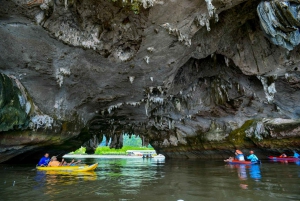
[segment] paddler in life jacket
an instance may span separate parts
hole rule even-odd
[[[300,158],[300,155],[295,151],[293,151],[294,153],[293,157],[296,158]]]
[[[236,156],[235,156],[237,160],[241,161],[245,161],[243,153],[239,150],[236,150],[235,153]]]
[[[51,160],[48,165],[48,167],[55,167],[62,166],[62,165],[64,161],[64,159],[62,159],[62,162],[60,162],[58,161],[56,156],[53,156],[51,159]]]
[[[252,161],[250,162],[252,163],[260,163],[259,159],[257,157],[254,153],[255,152],[251,150],[250,153],[250,155],[246,158]]]
[[[47,166],[50,161],[49,154],[47,153],[45,153],[44,157],[41,158],[38,164],[38,166]]]

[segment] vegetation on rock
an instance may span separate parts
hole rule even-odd
[[[0,76],[0,127],[0,131],[6,131],[14,129],[19,129],[27,126],[29,122],[29,118],[25,99],[22,94],[18,87],[16,87],[11,78],[1,73]]]
[[[86,148],[81,146],[81,147],[73,152],[68,153],[70,154],[85,154],[86,152]]]
[[[126,151],[131,150],[154,150],[153,148],[141,147],[128,146],[124,146],[120,149],[118,149],[112,148],[112,149],[106,146],[104,147],[99,147],[95,150],[95,154],[100,155],[122,155],[126,154]]]
[[[253,124],[254,120],[250,120],[246,121],[240,128],[234,130],[229,134],[229,138],[230,142],[231,142],[236,145],[243,144],[245,140],[246,136],[246,135],[245,131],[250,128],[251,125]]]

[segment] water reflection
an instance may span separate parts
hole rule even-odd
[[[36,185],[33,186],[33,189],[39,191],[43,190],[45,195],[51,195],[55,194],[59,191],[57,187],[57,186],[62,185],[64,186],[78,184],[79,182],[86,181],[93,181],[97,180],[97,174],[94,172],[82,172],[62,171],[58,171],[52,170],[50,171],[36,171],[36,175],[34,178],[35,182],[36,180]]]
[[[262,177],[261,178],[261,174],[260,165],[256,164],[254,165],[236,164],[234,165],[229,165],[225,166],[231,168],[229,169],[237,170],[237,174],[240,181],[240,185],[239,183],[240,188],[244,189],[248,189],[248,183],[245,181],[248,179],[248,175],[251,176],[249,177],[255,181],[260,181]]]
[[[236,170],[240,182],[239,183],[240,188],[243,189],[248,189],[249,186],[248,185],[249,181],[247,181],[248,179],[248,174],[252,180],[255,181],[259,181],[261,180],[261,176],[260,165],[256,164],[254,165],[236,164],[234,165],[229,165],[225,166],[228,167],[232,170]]]
[[[119,184],[125,186],[129,188],[136,189],[140,186],[141,186],[143,182],[153,180],[157,175],[157,171],[152,167],[154,167],[161,164],[165,162],[163,161],[159,161],[145,158],[145,159],[134,160],[124,159],[114,159],[102,161],[100,168],[105,169],[103,170],[107,169],[110,171],[101,171],[101,175],[102,179],[108,179],[112,180],[117,179]],[[127,188],[126,190],[124,191],[129,192]],[[100,174],[99,170],[97,173]]]
[[[39,190],[44,187],[44,186],[46,182],[46,172],[44,171],[37,171],[36,176],[34,178],[35,182],[36,180],[36,185],[33,187],[35,190]]]
[[[236,167],[238,171],[238,175],[241,180],[246,180],[247,178],[246,167],[247,166],[242,164],[240,165],[236,165]]]
[[[237,171],[239,179],[244,180],[246,180],[248,176],[247,171],[247,169],[249,169],[249,173],[250,177],[251,178],[257,181],[261,179],[261,175],[260,166],[259,164],[247,165],[241,164],[238,164],[234,165],[229,165],[226,167],[230,167],[232,169],[237,169]]]
[[[260,166],[259,164],[253,164],[255,165],[251,165],[250,168],[250,177],[255,180],[257,181],[261,179],[261,175]]]
[[[152,158],[150,159],[152,163],[160,164],[164,164],[165,163],[165,159],[163,158]]]
[[[37,171],[30,166],[24,168],[20,166],[8,169],[6,165],[0,165],[0,200],[10,201],[21,200],[32,200],[30,201],[51,200],[69,201],[80,200],[105,200],[109,201],[122,200],[144,200],[151,201],[155,200],[176,201],[181,199],[186,201],[191,200],[203,200],[207,201],[224,200],[229,200],[238,201],[242,200],[253,201],[259,200],[270,201],[282,201],[299,200],[300,195],[299,190],[299,185],[300,167],[294,163],[283,165],[279,163],[265,163],[262,165],[229,165],[224,167],[224,163],[216,161],[186,160],[182,159],[174,160],[160,161],[149,159],[130,160],[126,159],[90,159],[85,161],[88,165],[99,161],[99,165],[95,172],[79,173],[74,173],[58,171]],[[17,183],[13,186],[14,180]]]

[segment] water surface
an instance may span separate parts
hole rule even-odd
[[[157,161],[152,159],[87,159],[83,161],[89,165],[98,161],[99,165],[95,172],[79,173],[75,173],[51,171],[38,171],[34,169],[34,165],[18,165],[0,164],[0,200],[6,201],[15,200],[55,200],[64,201],[89,200],[122,201],[133,200],[140,201],[175,201],[179,200],[190,201],[196,201],[201,200],[206,201],[233,200],[242,201],[271,201],[300,200],[300,164],[290,163],[273,163],[265,161],[263,164],[250,166],[240,165],[230,166],[221,161],[185,160],[180,159],[176,160]]]

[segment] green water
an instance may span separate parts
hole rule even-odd
[[[36,171],[33,165],[18,165],[0,164],[0,200],[7,201],[14,200],[52,200],[67,201],[86,200],[125,201],[129,200],[142,201],[175,201],[179,200],[190,201],[210,201],[228,200],[232,201],[236,200],[241,201],[271,201],[300,200],[300,164],[290,163],[273,163],[265,161],[260,166],[245,166],[241,165],[233,166],[226,165],[221,161],[183,160],[176,160],[156,161],[152,159],[90,159],[84,161],[89,164],[97,162],[100,164],[94,172],[73,174],[68,172],[44,171]]]

